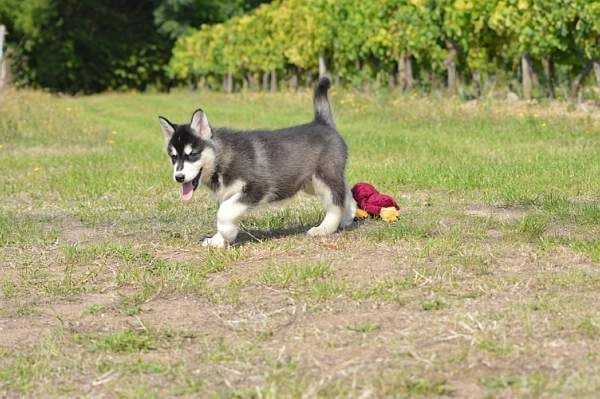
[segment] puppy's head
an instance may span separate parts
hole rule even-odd
[[[198,187],[201,176],[203,171],[214,169],[214,148],[212,144],[212,132],[207,119],[203,111],[199,109],[195,111],[189,124],[173,124],[163,117],[159,117],[159,121],[165,138],[167,153],[170,158],[173,165],[173,176],[174,180],[182,185],[181,194],[182,200],[188,201],[192,198],[194,190]]]

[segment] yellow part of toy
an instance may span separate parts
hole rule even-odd
[[[356,210],[355,217],[358,219],[364,219],[368,217],[369,215],[367,212],[362,209],[358,208]]]
[[[394,207],[385,207],[387,208],[382,208],[380,211],[380,216],[384,221],[391,222],[396,221],[399,214],[399,211]]]

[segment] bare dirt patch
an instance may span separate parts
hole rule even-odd
[[[226,328],[218,317],[218,313],[227,313],[231,310],[229,306],[221,306],[212,304],[204,299],[194,298],[187,296],[180,296],[169,298],[159,298],[148,302],[141,305],[141,312],[139,319],[144,323],[155,328],[198,332],[201,331],[210,331],[215,334],[222,333]]]
[[[345,281],[353,283],[359,286],[364,286],[403,274],[410,266],[414,262],[413,253],[414,248],[402,240],[393,245],[387,245],[383,244],[379,245],[375,248],[369,248],[349,250],[345,251],[332,262],[337,277]]]
[[[550,226],[544,233],[544,237],[557,238],[561,239],[574,240],[592,240],[600,237],[600,226],[590,226],[585,228],[585,229],[575,225],[562,224],[560,225],[554,225]]]
[[[58,301],[42,303],[31,302],[27,304],[33,308],[31,315],[19,316],[13,311],[0,318],[0,346],[11,348],[31,346],[39,342],[55,328],[66,328],[73,331],[78,331],[82,329],[103,331],[121,324],[119,318],[106,314],[118,299],[115,295],[94,294],[79,296],[68,301]],[[106,310],[97,314],[103,321],[99,322],[89,314],[91,305],[104,306]],[[6,305],[15,309],[19,306],[23,306],[23,303],[11,302],[6,301]]]
[[[74,218],[64,218],[61,222],[61,240],[69,244],[80,244],[94,241],[99,239],[100,235],[99,231],[96,229],[85,225],[80,221]]]
[[[522,207],[499,207],[473,204],[467,207],[465,214],[478,217],[494,219],[501,222],[509,222],[519,220],[526,216],[529,212],[529,209]]]

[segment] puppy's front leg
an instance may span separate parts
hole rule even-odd
[[[217,214],[217,233],[212,237],[204,239],[202,243],[203,246],[212,246],[222,248],[226,247],[234,241],[238,233],[237,220],[245,213],[248,208],[248,205],[240,202],[241,193],[237,193],[220,204]]]

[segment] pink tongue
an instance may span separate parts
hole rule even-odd
[[[193,195],[193,185],[192,181],[187,183],[183,183],[182,186],[181,197],[183,201],[190,201]]]

